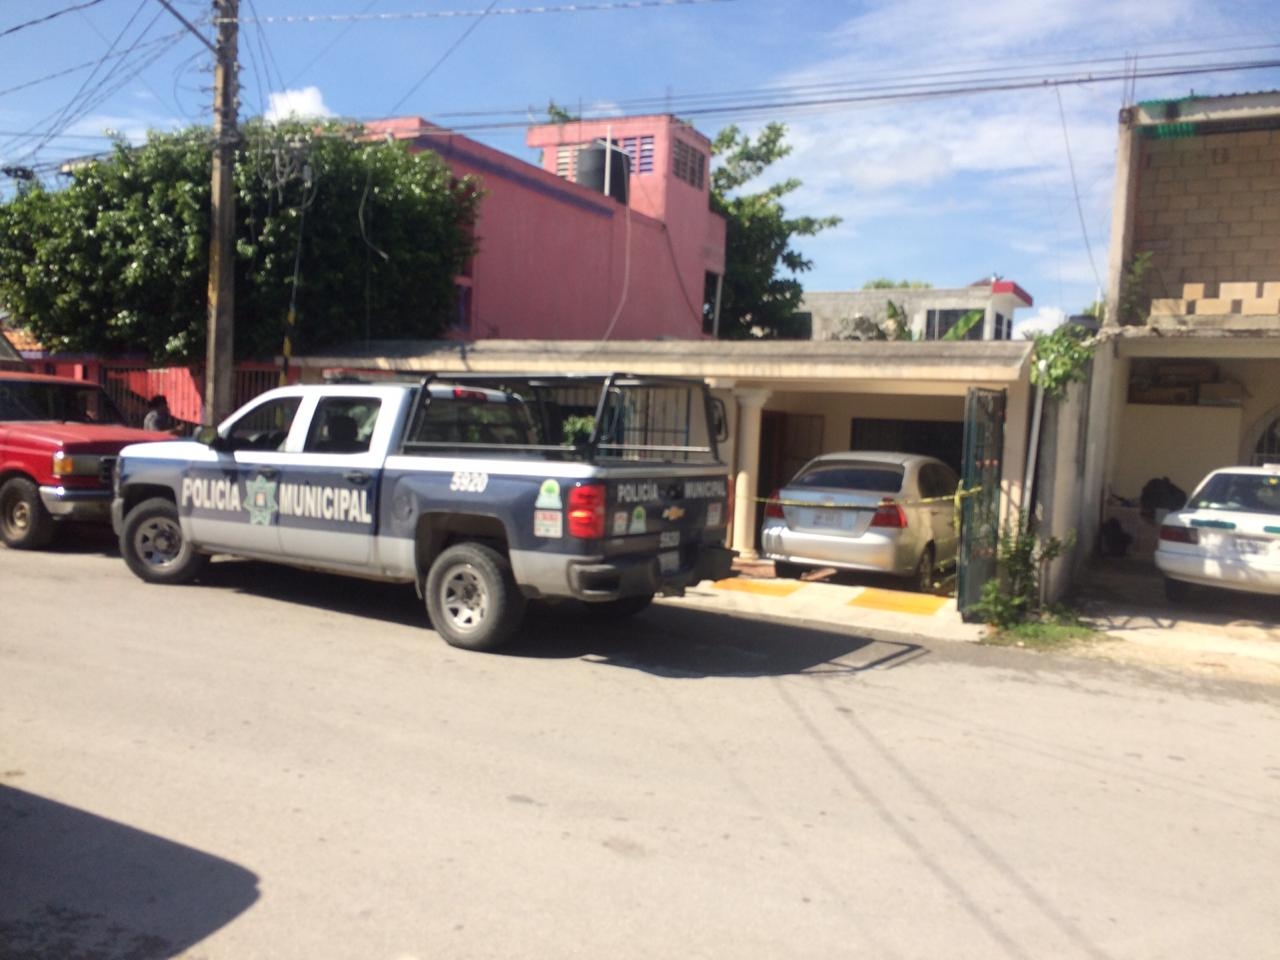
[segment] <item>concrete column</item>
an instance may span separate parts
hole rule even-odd
[[[762,410],[771,392],[763,389],[734,391],[738,404],[737,433],[735,445],[735,498],[732,537],[732,547],[739,552],[742,559],[757,560],[758,554],[753,545],[755,530],[758,524],[758,505],[755,500],[760,449]]]
[[[1139,168],[1139,140],[1134,131],[1135,117],[1139,107],[1133,106],[1121,110],[1118,132],[1116,175],[1113,193],[1106,298],[1106,325],[1115,327],[1120,321],[1118,313],[1125,272],[1133,251]]]

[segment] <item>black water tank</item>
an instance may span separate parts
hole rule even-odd
[[[612,153],[608,194],[623,204],[627,204],[629,179],[630,157],[626,152],[614,146],[609,151],[602,140],[590,146],[579,150],[577,158],[577,182],[601,193],[605,193],[605,160],[607,151]]]

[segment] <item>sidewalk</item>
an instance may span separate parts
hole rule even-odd
[[[1072,605],[1102,634],[1124,645],[1094,648],[1097,655],[1245,674],[1251,677],[1280,681],[1280,598],[1206,591],[1190,602],[1173,607],[1164,600],[1161,581],[1149,560],[1131,559],[1093,563],[1080,580]],[[903,591],[888,577],[862,583],[776,579],[770,562],[737,561],[732,579],[698,584],[678,600],[663,601],[705,609],[839,627],[896,633],[937,640],[976,642],[984,636],[986,626],[962,621],[954,597]]]
[[[890,578],[879,578],[867,585],[774,578],[772,562],[737,561],[734,566],[735,577],[715,582],[705,581],[687,591],[685,597],[671,602],[750,616],[761,616],[848,628],[853,627],[936,639],[978,641],[986,627],[962,622],[954,597],[904,591]]]

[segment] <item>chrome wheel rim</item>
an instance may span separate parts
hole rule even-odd
[[[452,568],[444,579],[441,588],[441,605],[453,628],[461,632],[473,631],[481,626],[487,614],[489,603],[489,595],[482,580],[473,567],[466,565]]]
[[[172,566],[178,559],[183,547],[183,539],[180,525],[170,518],[157,517],[146,521],[139,526],[134,537],[135,551],[144,564],[151,568],[162,569]]]
[[[19,534],[26,532],[29,528],[31,523],[31,511],[29,505],[19,498],[14,498],[12,502],[6,505],[4,516],[5,525],[12,533]]]

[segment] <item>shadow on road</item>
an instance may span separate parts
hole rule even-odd
[[[178,956],[247,910],[259,897],[257,875],[228,861],[78,809],[6,786],[0,786],[0,931],[0,955],[8,960],[65,957],[81,960],[148,960]]]
[[[609,622],[590,617],[581,603],[530,603],[523,630],[501,651],[500,655],[552,659],[579,659],[635,669],[669,677],[764,676],[822,672],[847,673],[896,666],[929,653],[918,644],[880,640],[800,625],[752,619],[659,604],[628,620]],[[410,586],[367,581],[270,564],[241,561],[219,562],[212,565],[199,581],[202,585],[404,626],[426,629],[430,626],[423,605]]]
[[[550,608],[532,607],[522,633],[503,651],[508,655],[542,658],[579,658],[610,665],[642,670],[656,675],[679,678],[776,676],[797,674],[850,673],[895,667],[929,654],[928,649],[918,644],[876,639],[794,624],[752,619],[659,603],[629,620],[613,623],[596,621],[575,603]]]

